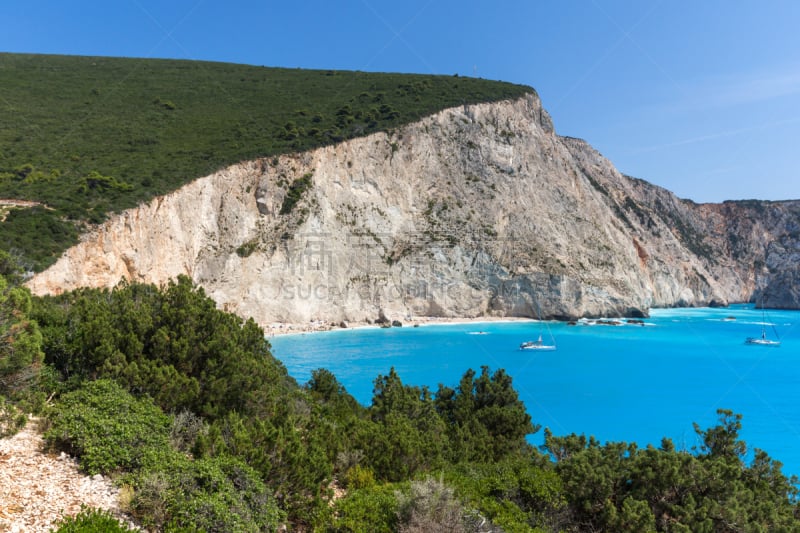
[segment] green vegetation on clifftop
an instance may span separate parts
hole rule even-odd
[[[38,211],[35,225],[30,217],[9,216],[0,226],[0,249],[13,250],[29,268],[39,270],[52,263],[65,248],[77,241],[74,225],[101,221],[110,212],[128,208],[234,163],[277,154],[300,151],[396,127],[448,107],[513,98],[532,92],[532,88],[508,83],[464,77],[273,68],[195,61],[11,54],[0,55],[0,197],[38,201],[49,207]]]

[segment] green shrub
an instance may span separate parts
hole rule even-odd
[[[435,400],[437,410],[447,423],[452,462],[464,461],[495,462],[510,456],[530,451],[526,439],[527,435],[536,432],[539,428],[531,422],[531,418],[512,385],[512,378],[502,368],[492,373],[487,366],[482,366],[480,376],[472,368],[466,372],[455,389],[440,385]]]
[[[196,433],[202,431],[198,419],[189,415],[178,415],[174,424],[147,398],[137,399],[112,381],[100,380],[84,384],[80,389],[63,395],[49,416],[50,426],[44,438],[54,446],[78,457],[82,468],[90,474],[99,473],[128,472],[123,478],[135,489],[131,506],[132,514],[146,526],[168,531],[213,531],[226,532],[274,530],[286,518],[256,471],[240,460],[229,456],[221,456],[194,460],[170,446],[170,436],[185,444]]]
[[[283,215],[291,213],[296,204],[301,200],[305,193],[312,185],[312,173],[306,173],[301,177],[293,180],[283,200],[279,214]]]
[[[370,487],[375,484],[375,480],[373,471],[369,467],[365,467],[360,465],[356,465],[346,471],[344,480],[343,480],[348,488],[358,489]]]
[[[170,435],[170,441],[173,448],[184,453],[188,453],[193,451],[197,442],[198,437],[208,434],[208,427],[201,418],[190,411],[185,410],[180,412],[173,417]]]
[[[27,422],[27,418],[25,414],[20,412],[17,408],[2,396],[0,396],[0,438],[4,438],[13,435],[25,426]]]
[[[529,457],[518,457],[495,463],[465,463],[450,468],[444,474],[445,482],[454,488],[458,496],[494,524],[509,532],[528,531],[537,526],[545,530],[559,530],[557,518],[566,507],[560,478],[553,470],[545,465],[538,465],[536,461]]]
[[[37,323],[29,318],[32,306],[31,294],[27,288],[15,285],[16,276],[11,272],[10,282],[0,274],[0,394],[14,394],[26,389],[32,384],[36,382],[43,354],[41,349],[43,338]],[[0,262],[8,258],[8,254],[0,252]]]
[[[154,449],[169,449],[170,421],[149,398],[136,398],[112,381],[100,380],[87,383],[79,389],[64,395],[48,416],[50,426],[44,434],[45,440],[52,446],[77,457],[84,471],[90,474],[128,471],[141,467],[147,454]]]
[[[244,258],[248,257],[257,249],[258,245],[258,240],[254,239],[243,244],[236,248],[236,252],[238,256]]]
[[[287,511],[292,519],[306,524],[312,522],[321,509],[327,507],[328,487],[333,477],[331,461],[326,453],[329,442],[327,433],[320,431],[318,427],[327,426],[324,420],[309,416],[308,406],[299,394],[283,396],[284,402],[283,411],[272,416],[259,418],[243,417],[236,412],[231,412],[223,419],[215,420],[209,429],[208,435],[201,438],[196,450],[205,456],[229,455],[238,457],[257,470],[270,485],[278,496],[281,507]]]
[[[64,517],[55,523],[58,529],[49,531],[56,533],[123,533],[132,532],[138,530],[121,522],[108,511],[82,506],[81,511],[76,515],[72,517]]]
[[[124,191],[129,191],[133,189],[133,186],[129,184],[119,180],[112,176],[105,176],[94,170],[92,170],[87,176],[83,178],[80,190],[85,193],[91,191],[107,191],[111,190]]]
[[[389,485],[376,486],[350,491],[345,498],[338,500],[334,507],[336,518],[334,526],[329,530],[344,533],[391,533],[397,531],[398,523],[397,504],[397,493],[401,485],[387,484]]]
[[[278,507],[269,489],[254,470],[238,459],[226,456],[196,460],[192,460],[181,454],[167,454],[162,456],[150,466],[133,476],[135,494],[131,505],[133,515],[148,527],[166,531],[199,531],[227,533],[276,530],[286,517]]]

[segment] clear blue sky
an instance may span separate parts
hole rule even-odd
[[[699,202],[733,199],[800,199],[800,181],[797,169],[800,135],[800,2],[796,0],[495,0],[317,0],[282,2],[262,0],[0,0],[0,51],[196,59],[274,66],[471,75],[531,85],[539,92],[560,134],[585,138],[625,173],[647,180]]]

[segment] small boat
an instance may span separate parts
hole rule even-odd
[[[781,342],[778,340],[774,340],[766,338],[766,332],[762,331],[761,337],[750,337],[746,338],[745,343],[750,345],[773,346],[780,346]]]
[[[519,350],[528,350],[551,351],[556,350],[556,343],[549,326],[546,322],[541,322],[542,313],[538,305],[534,300],[532,307],[538,319],[540,320],[539,325],[539,332],[538,339],[529,341],[522,342],[519,346]],[[550,341],[548,344],[544,342],[542,334],[546,326]]]
[[[761,333],[760,337],[747,337],[744,344],[753,345],[777,347],[781,344],[780,340],[775,340],[767,338],[766,325],[767,325],[766,318],[766,312],[763,306],[763,301],[761,305],[762,312]],[[774,332],[777,338],[777,331]],[[773,330],[775,330],[774,325],[773,326]]]
[[[520,350],[540,350],[544,351],[549,350],[556,350],[555,344],[545,344],[540,334],[536,341],[527,341],[520,344]]]

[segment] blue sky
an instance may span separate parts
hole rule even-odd
[[[730,199],[800,199],[796,152],[800,133],[800,3],[795,0],[660,0],[494,0],[407,0],[403,1],[365,0],[276,2],[264,0],[71,0],[0,0],[0,51],[197,59],[270,66],[471,75],[534,86],[553,118],[558,133],[586,139],[625,173],[668,188],[681,197],[703,202]]]

